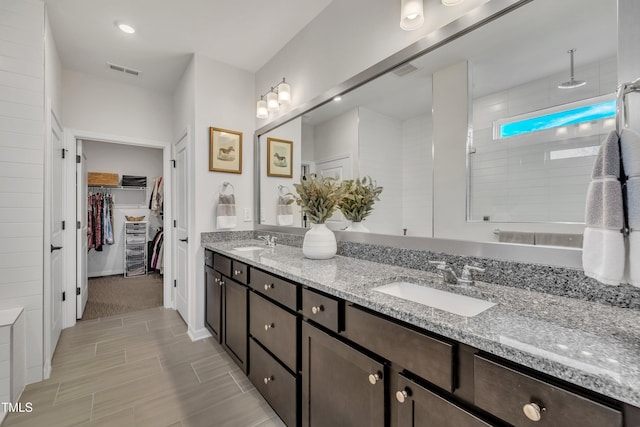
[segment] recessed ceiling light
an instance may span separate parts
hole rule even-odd
[[[332,99],[335,101],[341,101],[342,99],[342,97],[340,96],[336,96]]]
[[[135,29],[130,25],[125,23],[119,22],[115,22],[116,26],[122,31],[128,34],[132,34],[135,33]]]

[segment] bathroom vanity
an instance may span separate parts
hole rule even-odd
[[[281,245],[271,249],[253,240],[205,243],[206,325],[288,426],[503,426],[536,426],[627,427],[640,425],[640,311],[480,282],[473,286],[447,285],[434,273],[339,256],[321,261],[304,259],[300,248]],[[411,283],[453,295],[492,303],[476,315],[466,316],[383,293],[375,288],[394,283]]]

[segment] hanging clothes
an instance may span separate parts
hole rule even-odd
[[[163,177],[153,178],[154,185],[149,202],[149,208],[154,216],[159,216],[163,214],[163,204],[164,186]]]
[[[90,193],[88,197],[88,247],[97,251],[102,251],[102,245],[114,245],[113,220],[113,216],[114,198],[112,194]]]
[[[150,261],[149,266],[150,270],[156,270],[163,274],[164,270],[164,264],[163,266],[164,258],[164,233],[162,229],[159,229],[154,238],[150,247],[151,248],[149,256]]]

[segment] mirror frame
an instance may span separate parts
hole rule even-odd
[[[302,236],[308,230],[304,228],[260,224],[260,136],[265,134],[304,114],[329,102],[335,97],[355,89],[405,63],[436,49],[516,9],[535,0],[493,0],[478,7],[454,21],[430,33],[414,43],[305,103],[292,109],[287,113],[255,131],[254,136],[254,227],[255,231],[277,232]],[[470,256],[582,269],[582,249],[572,248],[469,241],[423,237],[401,236],[335,231],[337,240],[402,248],[433,251],[465,256]]]

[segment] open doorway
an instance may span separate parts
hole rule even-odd
[[[170,262],[165,257],[164,232],[164,205],[163,149],[159,148],[128,145],[88,139],[77,140],[77,152],[80,161],[76,175],[76,187],[79,225],[78,240],[77,280],[80,291],[77,300],[77,318],[83,320],[97,319],[163,305],[165,264]]]

